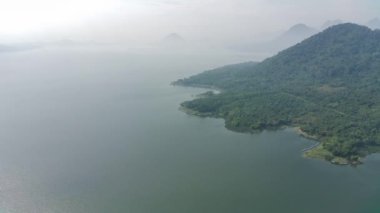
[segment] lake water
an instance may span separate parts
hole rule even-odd
[[[157,53],[145,54],[111,49],[99,51],[86,49],[44,49],[35,51],[4,54],[0,56],[0,213],[42,213],[47,212],[72,213],[93,212],[106,213],[244,213],[248,212],[267,213],[321,212],[380,213],[380,155],[373,155],[366,159],[365,164],[355,168],[336,166],[322,161],[302,158],[301,150],[315,143],[299,137],[291,130],[253,134],[234,133],[225,129],[222,120],[189,116],[178,110],[179,104],[204,90],[169,86],[171,81],[217,66],[249,60],[249,56],[220,53],[201,53],[197,55],[189,53]]]

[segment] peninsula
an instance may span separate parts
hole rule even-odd
[[[227,66],[204,72],[200,74],[176,81],[173,85],[213,88],[222,90],[217,94],[209,92],[194,99],[180,104],[187,112],[200,116],[224,118],[226,128],[234,131],[245,132],[259,132],[265,130],[274,130],[287,126],[297,127],[305,135],[311,136],[321,144],[306,152],[305,156],[319,158],[338,164],[358,164],[362,158],[369,154],[380,151],[380,31],[354,24],[347,23],[333,26],[281,52],[274,56],[259,63],[251,62]]]

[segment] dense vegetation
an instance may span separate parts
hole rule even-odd
[[[221,117],[225,119],[227,128],[238,131],[260,131],[266,129],[275,129],[285,126],[295,126],[300,127],[302,131],[317,138],[322,143],[315,155],[336,163],[338,158],[342,162],[357,163],[361,157],[373,152],[380,150],[380,31],[373,31],[366,27],[353,24],[340,24],[332,27],[260,63],[249,62],[242,64],[232,65],[205,72],[189,78],[179,80],[173,83],[178,85],[217,88],[221,90],[221,94],[213,94],[209,93],[194,100],[182,103],[183,107],[189,112],[202,116]]]

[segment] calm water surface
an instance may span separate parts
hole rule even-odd
[[[95,212],[104,213],[244,213],[249,212],[266,213],[323,212],[380,213],[380,155],[370,156],[363,165],[356,168],[334,166],[322,161],[301,158],[301,150],[314,143],[299,137],[290,130],[267,132],[253,135],[236,133],[226,130],[222,120],[198,118],[186,115],[178,110],[179,104],[204,90],[169,86],[170,81],[221,65],[248,60],[248,56],[219,53],[183,54],[133,54],[126,51],[106,50],[102,51],[62,49],[58,50],[44,50],[6,54],[0,56],[0,213],[50,212],[69,213]]]

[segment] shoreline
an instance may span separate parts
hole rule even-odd
[[[302,150],[302,156],[306,158],[323,160],[335,165],[345,166],[348,165],[355,166],[363,163],[360,161],[350,161],[347,159],[341,157],[335,156],[327,150],[323,148],[322,142],[319,141],[317,136],[311,135],[303,131],[300,127],[288,126],[282,126],[290,129],[295,133],[301,137],[311,140],[315,141],[316,143]],[[225,120],[223,117],[217,117],[211,114],[203,114],[193,110],[187,108],[183,106],[179,106],[179,110],[191,116],[217,118],[222,118]],[[244,133],[251,133],[255,131],[239,131],[225,126],[226,129],[230,131]],[[277,130],[283,129],[280,126]]]
[[[214,92],[216,93],[214,94],[219,94],[223,92],[223,90],[217,87],[204,85],[200,84],[190,85],[181,84],[183,83],[175,81],[171,83],[170,84],[170,85],[175,86],[191,88],[195,88],[202,89],[210,90]]]
[[[313,140],[318,141],[318,137],[313,135],[311,135],[305,132],[300,128],[302,127],[291,127],[297,134],[305,138]],[[318,143],[320,143],[319,141]]]
[[[290,126],[281,126],[272,130],[279,130],[283,128],[283,127],[292,129],[298,135],[307,139],[312,140],[316,142],[316,144],[302,150],[302,156],[306,158],[323,160],[335,165],[339,165],[343,166],[348,165],[354,166],[362,164],[361,159],[355,161],[351,160],[341,157],[333,155],[331,152],[323,148],[323,143],[319,140],[318,136],[312,135],[305,132],[298,126],[294,126],[288,125]],[[210,113],[200,113],[194,110],[185,107],[181,105],[179,108],[179,110],[189,115],[200,117],[222,118],[226,122],[225,117],[220,117]],[[208,89],[216,91],[222,93],[223,91],[217,88],[203,85],[183,85],[179,83],[172,83],[173,86],[178,86],[194,88]],[[247,129],[238,129],[230,128],[225,125],[226,129],[234,132],[247,133],[257,133],[257,131],[262,131],[267,129],[263,129],[255,131]]]
[[[351,161],[345,158],[335,156],[330,152],[327,150],[323,148],[323,143],[319,141],[317,136],[311,135],[305,132],[299,127],[293,127],[293,130],[300,136],[310,140],[316,141],[317,142],[313,145],[302,150],[303,156],[307,158],[324,160],[336,165],[340,165],[342,166],[349,165],[353,166],[363,163],[360,161]]]

